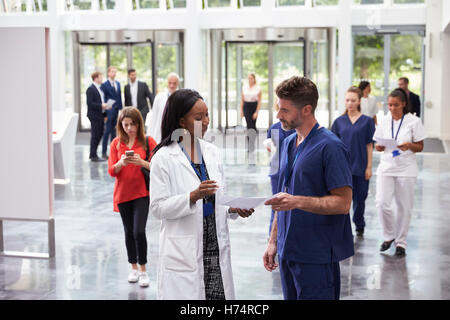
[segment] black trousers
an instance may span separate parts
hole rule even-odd
[[[134,264],[138,263],[144,266],[147,262],[147,242],[145,229],[148,216],[149,204],[149,197],[143,197],[128,202],[120,203],[118,205],[124,228],[125,234],[125,241],[129,263]]]
[[[90,153],[89,158],[93,158],[97,157],[97,149],[103,135],[104,131],[104,120],[102,119],[89,119],[91,123],[91,132],[90,149]]]
[[[248,151],[252,152],[255,150],[256,130],[256,119],[253,119],[253,115],[256,111],[258,102],[248,102],[244,101],[243,110],[247,125],[247,132],[249,140],[248,145]],[[250,129],[254,129],[250,131],[249,132]]]

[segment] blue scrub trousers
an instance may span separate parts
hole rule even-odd
[[[363,177],[352,175],[353,191],[353,217],[352,219],[356,227],[356,230],[361,230],[365,228],[364,211],[365,213],[365,202],[367,198],[368,194],[369,184],[369,180],[367,180]]]
[[[338,262],[327,264],[306,264],[280,259],[279,263],[281,280],[284,299],[287,300],[339,300],[341,283],[340,278],[340,267]]]

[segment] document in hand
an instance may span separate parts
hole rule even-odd
[[[398,149],[398,144],[396,140],[392,139],[374,138],[374,139],[378,145],[383,146],[384,146],[386,150],[393,150]]]
[[[109,106],[105,109],[109,109],[108,110],[112,108],[112,107],[116,101],[113,99],[107,99],[109,100],[105,103]]]
[[[268,197],[238,197],[222,196],[219,201],[219,204],[222,205],[229,206],[233,208],[246,209],[250,209],[255,208],[267,201],[273,198],[274,198],[274,196]]]

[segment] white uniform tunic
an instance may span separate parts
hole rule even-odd
[[[165,106],[169,96],[169,92],[162,92],[157,94],[154,101],[151,111],[150,115],[147,117],[146,124],[148,134],[158,143],[162,142],[161,141],[161,127],[163,114]]]
[[[404,152],[400,150],[400,155],[393,157],[392,151],[385,151],[381,156],[380,163],[377,169],[376,204],[383,229],[384,241],[390,241],[394,239],[396,246],[406,248],[406,239],[409,227],[414,199],[414,189],[418,172],[418,168],[415,153],[410,150]],[[400,127],[401,120],[392,122],[392,117],[390,112],[382,118],[377,127],[374,136],[375,142],[378,138],[391,139],[393,130],[394,139],[398,131],[397,141],[399,145],[406,142],[418,142],[423,141],[426,137],[425,131],[420,119],[410,113],[406,114]],[[394,214],[394,199],[396,204],[396,218]]]

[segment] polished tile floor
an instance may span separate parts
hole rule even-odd
[[[88,159],[88,134],[78,134],[70,183],[65,185],[55,185],[56,257],[52,259],[26,259],[10,257],[0,257],[0,300],[15,299],[156,299],[155,286],[159,222],[149,215],[147,227],[150,287],[145,289],[127,282],[128,268],[122,225],[119,215],[112,212],[113,179],[107,174],[107,163],[91,163]],[[416,187],[416,197],[408,240],[407,257],[395,258],[393,247],[383,255],[377,250],[382,241],[381,228],[374,204],[375,179],[371,180],[366,212],[366,232],[363,239],[355,239],[355,256],[341,263],[342,282],[341,299],[450,299],[450,243],[448,239],[450,228],[450,155],[428,153],[418,156],[420,173]],[[238,299],[282,299],[279,272],[268,273],[262,266],[262,258],[268,235],[269,209],[261,205],[250,218],[229,222],[234,280]],[[262,147],[260,141],[255,166],[250,166],[246,163],[244,148],[234,136],[223,137],[219,135],[214,139],[217,144],[226,142],[225,167],[228,189],[232,195],[268,196],[271,190],[267,171],[268,155]],[[45,223],[4,221],[5,250],[22,251],[47,251],[47,227]],[[379,155],[374,154],[374,167],[378,165]],[[237,142],[237,151],[230,147]],[[446,141],[447,151],[450,146]]]

